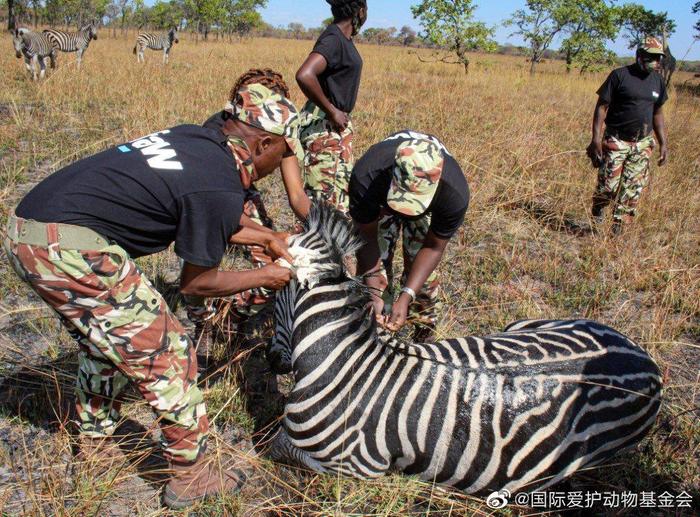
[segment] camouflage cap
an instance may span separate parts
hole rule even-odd
[[[665,55],[664,49],[662,44],[657,38],[653,37],[647,37],[641,45],[639,46],[639,50],[643,51],[649,54],[661,55]]]
[[[397,148],[392,179],[387,197],[387,205],[395,211],[408,216],[416,216],[425,213],[428,209],[435,195],[442,174],[444,163],[444,155],[441,148],[433,141],[425,139],[413,139],[404,142]]]
[[[227,105],[226,110],[231,112],[237,119],[247,124],[275,135],[284,137],[289,147],[293,151],[300,163],[304,161],[304,152],[299,137],[300,128],[298,111],[292,101],[281,95],[274,92],[261,84],[250,84],[239,89],[233,104]]]

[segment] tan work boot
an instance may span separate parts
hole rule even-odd
[[[174,472],[173,476],[164,489],[163,502],[168,508],[177,510],[187,508],[209,497],[224,494],[232,495],[240,491],[248,478],[243,469],[247,462],[245,458],[234,458],[225,453],[218,455],[206,455],[191,464],[171,464],[171,468]]]

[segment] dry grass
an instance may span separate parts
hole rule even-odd
[[[699,500],[700,429],[698,425],[700,337],[700,100],[685,93],[673,96],[666,109],[671,147],[671,162],[662,169],[656,167],[636,225],[620,239],[585,233],[587,210],[596,175],[584,158],[596,88],[604,76],[566,76],[560,63],[547,63],[533,79],[524,60],[476,55],[470,76],[457,67],[422,64],[405,49],[368,46],[361,48],[366,64],[356,117],[356,155],[391,132],[406,128],[437,134],[463,165],[473,191],[467,222],[450,247],[442,272],[448,304],[440,330],[444,336],[493,331],[518,318],[583,316],[601,320],[630,335],[652,354],[665,372],[665,404],[657,429],[639,448],[620,456],[616,464],[577,476],[573,484],[604,490],[688,490]],[[147,64],[138,67],[132,54],[133,38],[113,40],[102,35],[88,50],[81,73],[76,70],[73,56],[60,55],[60,68],[39,85],[30,82],[21,62],[15,59],[7,35],[2,38],[0,93],[0,203],[9,208],[40,178],[75,159],[147,133],[183,122],[200,123],[222,106],[233,80],[248,67],[267,66],[280,70],[289,80],[310,48],[311,42],[255,40],[232,44],[182,42],[173,49],[170,67],[160,65],[160,53],[147,53]],[[0,381],[5,416],[0,422],[0,507],[10,514],[44,515],[166,515],[158,506],[157,481],[143,480],[144,446],[130,452],[130,464],[96,480],[82,478],[70,456],[69,408],[74,361],[70,341],[2,261],[0,267],[0,370],[12,370],[13,387]],[[371,483],[299,473],[260,460],[257,478],[239,497],[199,509],[201,514],[234,514],[242,508],[254,515],[490,515],[478,502],[398,476]],[[210,414],[216,415],[217,436],[225,438],[232,429],[257,430],[279,410],[280,396],[269,392],[256,351],[233,352],[241,361],[230,363],[231,351],[220,351],[207,392]],[[278,178],[262,183],[271,214],[284,226],[292,220]],[[156,429],[146,407],[133,395],[124,417],[141,423],[144,437]],[[175,270],[175,257],[169,253],[141,262],[151,275]],[[303,96],[294,86],[293,99],[301,104]],[[245,368],[259,368],[252,377]]]

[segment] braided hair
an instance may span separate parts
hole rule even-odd
[[[346,19],[352,19],[353,33],[358,34],[364,21],[359,13],[363,8],[367,8],[367,0],[326,0],[331,7],[331,11],[335,22]]]
[[[241,88],[251,84],[261,84],[274,92],[285,97],[289,97],[289,89],[281,74],[269,68],[263,69],[251,69],[240,76],[230,92],[229,97],[229,102],[234,103]]]

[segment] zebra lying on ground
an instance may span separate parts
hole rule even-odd
[[[333,208],[314,206],[303,233],[289,240],[297,278],[278,294],[275,307],[276,331],[267,353],[275,371],[293,370],[295,386],[287,401],[281,427],[269,447],[273,459],[301,464],[319,472],[334,472],[369,479],[395,470],[417,475],[423,480],[455,487],[469,494],[486,495],[496,490],[527,491],[546,488],[579,470],[603,462],[617,452],[638,442],[652,426],[660,408],[661,380],[657,366],[645,351],[617,331],[594,321],[528,321],[512,324],[501,333],[483,337],[469,337],[422,344],[404,342],[378,334],[368,292],[358,279],[348,276],[342,258],[358,249],[361,242],[348,221]]]
[[[179,41],[176,36],[176,29],[174,28],[169,30],[167,34],[140,33],[137,39],[133,52],[137,57],[137,62],[144,62],[144,50],[147,48],[154,50],[163,50],[163,63],[166,64],[169,62],[169,54],[173,44],[178,43]]]
[[[56,67],[56,59],[55,50],[50,40],[44,34],[32,32],[25,28],[17,28],[13,35],[13,43],[17,59],[24,57],[25,65],[33,80],[37,80],[37,65],[40,70],[39,75],[39,79],[44,78],[46,69],[45,58],[49,57],[51,69]]]
[[[83,55],[87,49],[92,39],[97,40],[97,29],[92,23],[83,27],[77,32],[69,32],[53,29],[47,29],[42,32],[49,38],[55,49],[64,52],[77,52],[77,62],[78,68],[80,68]]]

